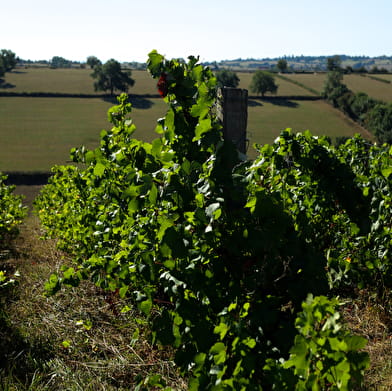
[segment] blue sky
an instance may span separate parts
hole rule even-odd
[[[93,54],[103,61],[113,58],[119,61],[146,61],[148,53],[154,49],[170,58],[197,55],[204,61],[243,58],[279,57],[285,55],[326,55],[341,54],[374,56],[383,55],[392,55],[392,0],[386,0],[294,0],[241,0],[200,0],[196,1],[128,0],[71,0],[59,2],[46,0],[4,1],[1,6],[0,49],[11,49],[21,58],[35,60],[44,59],[49,60],[54,56],[61,56],[71,60],[84,61]]]

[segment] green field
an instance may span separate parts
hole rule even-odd
[[[301,100],[297,101],[293,100],[278,102],[263,100],[250,100],[251,104],[248,109],[248,137],[251,145],[255,143],[270,143],[279,135],[281,131],[287,128],[291,128],[295,132],[301,132],[309,129],[313,135],[328,135],[333,141],[336,137],[343,136],[350,136],[356,133],[362,134],[364,137],[371,138],[370,134],[351,120],[322,100],[312,101]],[[256,152],[250,147],[247,154],[252,158],[255,157]]]
[[[94,79],[91,77],[92,69],[65,69],[35,68],[18,68],[17,70],[6,74],[6,81],[9,87],[5,89],[0,89],[0,91],[19,92],[33,92],[56,93],[79,94],[91,94],[102,95],[104,92],[95,92],[94,87]],[[135,81],[135,85],[129,89],[129,94],[158,94],[155,87],[156,82],[147,71],[136,70],[132,72],[132,77]]]
[[[100,131],[111,127],[106,118],[106,111],[113,103],[98,95],[96,98],[67,98],[19,97],[0,97],[0,171],[47,171],[55,164],[63,164],[68,161],[70,148],[85,145],[92,148],[98,145]],[[363,132],[362,128],[322,101],[299,101],[250,99],[248,113],[248,127],[250,143],[271,143],[284,128],[292,128],[296,131],[310,130],[316,134],[325,134],[332,137],[345,136]],[[25,92],[52,92],[83,94],[94,94],[93,83],[89,69],[67,69],[27,68],[5,75],[8,86],[4,91]],[[135,137],[148,141],[158,136],[154,132],[156,120],[164,115],[166,108],[163,100],[150,95],[156,95],[156,83],[146,71],[133,71],[132,76],[136,82],[129,92],[134,107],[132,117],[137,127]],[[310,92],[301,87],[280,79],[276,81],[279,87],[277,96],[311,96]],[[252,73],[239,73],[240,88],[248,88]],[[314,86],[316,75],[297,75],[308,77],[309,86]],[[377,85],[391,85],[368,79],[362,78]],[[249,148],[249,156],[253,157],[255,153]]]
[[[90,98],[36,98],[16,97],[8,98],[0,97],[0,103],[0,171],[48,171],[53,164],[65,164],[69,159],[69,150],[73,147],[85,145],[91,148],[96,147],[99,142],[99,135],[101,130],[110,128],[106,115],[107,110],[113,104],[102,99]],[[158,136],[155,132],[156,120],[165,113],[165,105],[161,99],[138,100],[151,106],[147,109],[134,107],[132,117],[137,127],[135,136],[149,141]]]

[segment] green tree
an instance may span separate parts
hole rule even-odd
[[[59,56],[54,56],[51,61],[51,67],[54,68],[70,68],[72,64],[72,62],[71,61]]]
[[[346,93],[350,91],[349,90],[346,85],[342,83],[343,75],[340,71],[335,70],[328,72],[327,76],[322,93],[322,96],[326,99],[336,107],[337,107],[337,100]]]
[[[89,56],[87,59],[87,65],[89,65],[91,69],[98,65],[102,65],[102,62],[95,56]]]
[[[266,92],[270,92],[274,94],[277,92],[278,87],[275,83],[274,77],[269,73],[264,71],[256,71],[252,78],[249,88],[253,93],[261,94],[263,98]]]
[[[282,73],[287,71],[288,65],[287,60],[283,59],[279,59],[277,63],[277,65],[276,65],[280,72],[282,72]]]
[[[3,76],[4,76],[5,72],[5,69],[2,58],[0,56],[0,78]],[[2,80],[2,79],[0,79],[0,82],[1,84]]]
[[[3,49],[0,52],[0,76],[3,76],[5,72],[10,72],[16,65],[18,61],[15,54],[11,50]]]
[[[341,60],[340,56],[336,55],[335,56],[327,58],[327,70],[330,71],[341,71]]]
[[[227,70],[220,70],[215,73],[215,75],[217,79],[217,85],[222,88],[224,87],[228,87],[237,88],[240,80],[235,72]]]
[[[376,136],[379,143],[385,143],[392,144],[392,103],[378,103],[367,113],[366,122],[366,127]]]
[[[91,76],[95,79],[94,87],[96,91],[110,91],[110,95],[114,95],[114,91],[117,90],[124,92],[127,92],[129,86],[133,86],[135,82],[131,77],[131,71],[123,71],[119,62],[113,59],[109,59],[105,64],[101,65],[97,65],[94,67],[94,71]]]

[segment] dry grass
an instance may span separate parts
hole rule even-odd
[[[18,284],[0,309],[0,390],[129,390],[134,388],[140,379],[157,374],[161,375],[167,384],[178,390],[185,390],[185,381],[180,378],[172,361],[172,352],[167,349],[162,349],[149,343],[149,330],[147,321],[136,309],[122,314],[121,310],[125,304],[116,296],[101,291],[89,282],[82,283],[80,287],[62,291],[53,297],[48,298],[43,295],[43,286],[49,275],[63,264],[71,262],[65,255],[56,250],[54,241],[40,240],[41,232],[36,216],[30,215],[23,226],[20,238],[15,242],[14,256],[6,261],[20,271],[21,276]]]
[[[366,371],[364,387],[360,391],[392,391],[392,305],[390,296],[389,301],[385,301],[381,304],[375,296],[364,290],[360,292],[357,298],[348,302],[343,309],[343,315],[351,330],[356,334],[361,335],[367,339],[368,343],[365,349],[368,353],[370,357],[370,368]]]

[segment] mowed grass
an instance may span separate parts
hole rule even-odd
[[[283,100],[280,102],[256,99],[258,100],[251,100],[248,109],[248,136],[250,146],[248,150],[248,156],[253,159],[256,155],[256,152],[252,146],[254,143],[261,144],[272,143],[277,136],[286,128],[290,128],[295,132],[302,132],[309,129],[313,135],[328,135],[334,141],[335,137],[346,136],[351,136],[358,133],[367,138],[371,138],[370,134],[353,121],[346,117],[340,112],[321,100],[313,101],[299,101]]]
[[[54,164],[65,164],[69,159],[69,152],[72,147],[77,147],[84,145],[90,148],[94,148],[99,145],[100,130],[112,127],[107,120],[106,112],[114,103],[95,98],[49,98],[1,97],[0,102],[0,171],[49,171]],[[165,105],[161,99],[136,101],[136,105],[146,105],[149,109],[133,108],[132,117],[137,128],[134,136],[149,141],[158,136],[154,131],[156,126],[156,120],[165,113]]]

